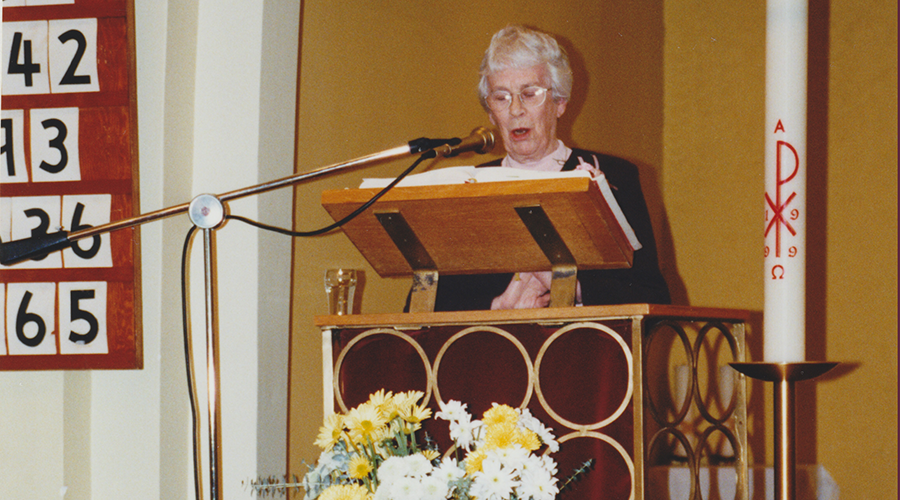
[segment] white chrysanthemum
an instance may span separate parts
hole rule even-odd
[[[432,471],[433,467],[426,457],[419,453],[403,457],[407,470],[406,475],[412,477],[421,478],[428,474]]]
[[[525,460],[521,464],[519,470],[520,474],[524,475],[536,470],[543,469],[544,462],[538,457],[530,453]]]
[[[419,500],[443,500],[447,498],[449,487],[447,483],[440,478],[435,476],[427,476],[421,480],[421,486]]]
[[[511,472],[517,472],[522,468],[522,464],[531,456],[529,452],[517,444],[510,447],[492,449],[487,452],[487,458],[492,458],[497,460],[503,464],[504,468],[511,469]]]
[[[372,496],[372,500],[391,500],[391,489],[390,485],[382,483],[380,487],[379,486]]]
[[[445,403],[439,403],[440,411],[435,414],[435,418],[451,421],[456,421],[464,419],[469,419],[471,418],[467,411],[467,405],[455,400],[451,400]]]
[[[404,477],[397,479],[391,486],[391,500],[418,500],[421,487],[421,482],[419,479],[411,477]]]
[[[471,451],[473,446],[477,444],[477,436],[482,426],[482,422],[478,420],[473,420],[468,418],[451,422],[449,428],[451,438],[456,443],[457,447]]]
[[[433,475],[448,483],[462,478],[465,474],[465,470],[459,464],[455,458],[448,457],[443,459],[439,467],[434,470]]]
[[[518,424],[527,428],[534,430],[532,428],[537,422],[539,425],[539,421],[533,416],[528,408],[518,408],[514,411],[519,415]]]
[[[550,474],[546,469],[540,468],[532,468],[523,473],[520,478],[520,484],[517,491],[520,497],[535,500],[554,500],[559,491],[557,485],[557,479]]]
[[[380,482],[390,484],[407,475],[409,468],[403,457],[398,457],[391,457],[382,462],[377,471],[377,476]]]
[[[542,463],[541,467],[549,472],[548,473],[554,476],[557,474],[557,464],[554,459],[549,456],[544,455],[540,457]]]
[[[482,463],[482,470],[474,474],[470,494],[475,497],[483,499],[496,498],[509,498],[517,484],[513,475],[510,470],[504,469],[500,461],[492,458],[487,458]]]
[[[518,410],[520,418],[519,417],[518,425],[532,431],[537,434],[542,443],[547,446],[550,452],[555,454],[559,449],[559,445],[551,429],[546,427],[543,423],[532,415],[530,411],[527,409]]]

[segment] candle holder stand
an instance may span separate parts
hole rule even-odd
[[[815,378],[827,372],[836,366],[838,362],[803,362],[781,363],[751,362],[729,363],[736,371],[755,379],[772,382],[774,386],[774,418],[777,428],[775,434],[775,500],[794,500],[796,496],[795,473],[795,429],[794,386],[796,382]]]

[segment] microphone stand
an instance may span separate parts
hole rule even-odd
[[[210,492],[212,500],[219,500],[222,482],[221,457],[221,403],[219,395],[220,378],[218,342],[219,338],[218,321],[214,230],[225,221],[225,202],[293,185],[313,178],[363,165],[444,148],[441,152],[444,156],[455,156],[459,151],[452,148],[462,141],[457,138],[446,140],[420,138],[402,146],[302,173],[217,195],[205,194],[198,195],[192,201],[129,218],[68,233],[61,231],[37,237],[0,244],[0,260],[5,264],[16,262],[65,248],[75,241],[93,236],[140,225],[187,212],[193,225],[203,230],[207,357],[207,381],[210,461]],[[479,136],[483,143],[477,148],[470,146],[465,150],[476,150],[480,153],[485,153],[493,147],[493,135],[485,129],[478,128],[485,131]]]
[[[207,394],[208,398],[210,498],[216,500],[221,498],[222,479],[221,414],[219,356],[218,342],[219,338],[214,230],[224,222],[226,212],[224,202],[257,194],[292,185],[322,175],[354,167],[411,154],[409,146],[399,147],[319,169],[215,196],[207,194],[198,195],[188,205],[181,205],[149,214],[147,219],[135,223],[139,224],[187,211],[191,222],[203,231],[203,239],[207,356]]]

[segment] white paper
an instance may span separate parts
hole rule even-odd
[[[52,93],[96,92],[100,90],[97,66],[97,19],[92,17],[87,19],[75,19],[53,20],[49,21],[49,55],[51,86]]]
[[[586,171],[548,172],[536,171],[506,167],[487,167],[459,166],[432,170],[418,174],[408,175],[396,187],[459,184],[477,182],[499,182],[521,180],[533,180],[557,178],[584,177],[590,177],[590,173]],[[394,180],[390,178],[365,178],[359,188],[383,188]]]
[[[47,46],[48,28],[48,21],[28,21],[2,23],[3,57],[2,95],[45,94],[50,93]]]
[[[62,210],[62,219],[64,227],[70,232],[87,228],[87,226],[96,227],[110,222],[111,204],[111,194],[98,194],[96,195],[69,195],[63,197]],[[63,250],[62,255],[65,268],[100,268],[113,267],[109,233],[98,235],[73,242],[72,246]],[[80,207],[80,219],[76,221],[76,213]],[[75,228],[75,222],[79,222],[79,227]]]
[[[60,348],[61,354],[108,354],[107,323],[107,282],[61,282],[59,284]]]
[[[642,244],[638,240],[633,230],[617,202],[609,186],[608,182],[603,174],[599,174],[594,179],[598,186],[604,198],[607,202],[616,219],[626,236],[633,251],[636,251],[642,248]]]
[[[0,154],[0,184],[13,183],[27,183],[29,179],[24,152],[25,145],[24,140],[24,110],[2,110],[2,117],[3,125],[0,140],[2,144],[2,154]]]
[[[7,288],[7,314],[6,318],[7,338],[10,355],[20,355],[57,354],[56,340],[55,335],[56,283],[8,283]],[[17,325],[18,320],[22,325]]]
[[[33,182],[81,181],[79,154],[79,107],[68,108],[36,108],[30,110],[31,150],[31,170]]]
[[[60,219],[61,213],[61,196],[38,196],[34,197],[11,197],[11,228],[10,241],[14,241],[33,237],[33,231],[43,234],[57,232],[61,227]],[[18,269],[37,269],[62,268],[61,252],[51,252],[41,260],[27,260],[16,263],[9,266]]]
[[[6,322],[4,321],[0,326],[0,355],[7,355],[6,342]],[[5,318],[6,294],[5,295],[6,287],[4,283],[0,283],[0,317]]]

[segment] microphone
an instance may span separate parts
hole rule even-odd
[[[481,155],[489,152],[493,149],[495,142],[494,135],[492,131],[484,127],[477,127],[471,132],[469,136],[462,139],[456,144],[450,143],[441,145],[434,148],[437,154],[447,157],[453,157],[464,152],[474,151]]]
[[[68,237],[68,232],[61,230],[56,232],[43,234],[20,240],[5,242],[0,242],[0,262],[4,265],[8,265],[22,261],[27,259],[46,255],[51,252],[67,248],[72,244]]]

